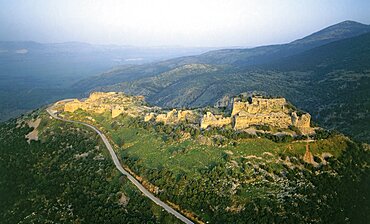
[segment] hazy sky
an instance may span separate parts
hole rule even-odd
[[[147,46],[172,45],[191,46],[253,46],[267,44],[288,42],[307,35],[324,27],[346,20],[353,20],[370,25],[370,0],[225,0],[94,0],[0,0],[0,40],[31,40],[41,42],[55,42],[80,41],[93,43]]]

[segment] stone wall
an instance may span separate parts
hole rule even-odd
[[[102,98],[106,98],[110,96],[112,96],[118,93],[114,92],[93,92],[91,93],[90,94],[90,95],[88,99],[91,101],[96,101]]]
[[[74,99],[73,101],[69,102],[67,102],[64,106],[64,111],[69,112],[73,112],[80,108],[82,104],[78,99]]]
[[[281,112],[273,112],[268,114],[264,114],[260,113],[256,114],[241,112],[237,115],[235,115],[234,120],[234,129],[238,130],[247,128],[253,125],[265,125],[274,126],[282,128],[288,128],[291,123],[291,118],[288,114]]]
[[[204,129],[210,126],[215,127],[222,127],[228,125],[232,123],[232,118],[230,117],[224,117],[221,115],[214,115],[210,112],[207,112],[203,117],[201,121],[201,128]]]
[[[307,113],[300,116],[297,115],[296,112],[292,112],[292,125],[297,127],[300,128],[309,128],[310,126],[310,122],[311,118],[310,114]]]
[[[311,118],[310,114],[307,113],[300,116],[297,115],[296,112],[292,112],[291,118],[292,120],[292,125],[298,128],[302,133],[303,134],[310,134],[314,132],[314,130],[310,125]]]
[[[252,97],[254,98],[250,98],[252,102],[244,102],[239,99],[234,99],[232,111],[232,116],[236,115],[240,112],[243,111],[254,114],[259,113],[264,113],[264,114],[273,112],[284,111],[287,103],[285,99],[286,98],[267,99],[260,97]]]
[[[162,122],[166,124],[171,123],[177,123],[182,121],[186,121],[190,123],[198,123],[198,118],[197,114],[190,110],[178,110],[174,109],[164,114],[158,114],[155,119],[157,123],[158,122]],[[150,120],[155,116],[153,115],[148,115],[143,119],[146,120]]]
[[[232,113],[230,117],[224,117],[221,115],[215,115],[208,111],[201,119],[201,114],[194,110],[178,110],[174,109],[166,113],[157,114],[153,112],[162,110],[159,108],[145,106],[144,98],[139,96],[135,97],[127,96],[122,93],[109,92],[109,93],[96,92],[90,94],[89,98],[82,102],[76,99],[64,105],[64,111],[73,112],[79,108],[83,110],[98,113],[103,113],[107,111],[111,112],[112,119],[124,113],[134,117],[144,115],[144,121],[148,121],[153,120],[167,124],[175,124],[181,122],[185,122],[199,125],[203,129],[210,127],[222,127],[230,125],[237,130],[243,130],[255,125],[266,125],[281,128],[289,128],[289,126],[295,126],[304,134],[312,133],[313,129],[309,126],[311,117],[308,113],[300,116],[288,106],[284,98],[269,99],[258,97],[248,98],[245,102],[240,98],[233,99]]]
[[[80,101],[76,99],[74,101],[66,103],[64,106],[64,111],[70,112],[74,112],[75,110],[80,109],[91,112],[100,114],[107,111],[111,112],[112,118],[116,117],[123,113],[127,113],[128,115],[134,117],[139,115],[137,114],[144,113],[147,109],[147,107],[143,106],[143,96],[136,96],[134,97],[125,95],[122,93],[110,92],[106,93],[102,92],[94,92],[84,101]]]
[[[248,98],[244,101],[240,98],[234,98],[233,103],[231,117],[224,117],[221,115],[214,115],[208,111],[201,121],[201,128],[205,128],[212,126],[221,127],[233,123],[233,129],[240,130],[246,129],[254,125],[266,125],[281,128],[288,128],[291,126],[295,126],[304,134],[312,133],[313,130],[310,126],[310,121],[311,117],[309,114],[305,114],[298,116],[295,111],[293,111],[288,106],[285,98],[281,98],[269,99],[257,96],[259,97]]]

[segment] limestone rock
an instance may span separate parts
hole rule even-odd
[[[128,205],[130,198],[127,196],[122,192],[120,193],[121,195],[119,199],[119,204],[124,207],[126,207]]]

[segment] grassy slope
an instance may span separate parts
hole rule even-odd
[[[14,120],[0,125],[0,193],[1,197],[0,206],[0,216],[3,223],[16,223],[20,222],[31,223],[63,222],[70,223],[136,223],[177,222],[177,220],[163,211],[146,198],[125,178],[116,170],[98,136],[93,132],[81,126],[70,125],[63,122],[51,120],[45,115],[41,115],[43,120],[39,128],[41,132],[41,141],[32,141],[29,145],[23,136],[31,130],[26,126],[17,128]],[[119,205],[118,200],[123,192],[129,199],[128,206]],[[88,153],[86,158],[76,158],[77,155],[82,155]]]
[[[287,208],[282,208],[278,200],[297,200],[298,206],[308,199],[306,194],[293,196],[295,192],[300,190],[298,186],[313,186],[309,179],[313,177],[311,168],[303,163],[301,159],[305,151],[305,143],[298,142],[278,143],[262,138],[245,139],[239,140],[236,145],[228,144],[220,147],[202,144],[196,139],[181,139],[171,142],[169,135],[156,131],[153,127],[145,128],[133,125],[133,120],[123,115],[111,120],[109,114],[103,115],[91,115],[97,120],[97,124],[104,129],[117,145],[125,164],[142,177],[158,187],[162,192],[158,195],[164,200],[169,200],[181,205],[185,209],[192,211],[204,220],[213,222],[222,220],[226,222],[239,222],[247,214],[252,221],[265,222],[258,218],[263,213],[269,221],[279,220],[280,215],[287,221],[309,220],[310,216],[306,214],[300,218],[299,211],[288,216],[286,209],[294,204],[287,203]],[[312,153],[318,157],[324,152],[328,152],[340,159],[342,153],[350,144],[347,139],[338,134],[327,139],[318,141],[310,144]],[[272,212],[277,211],[279,215],[262,210],[256,213],[249,211],[245,213],[231,212],[230,208],[236,209],[240,206],[245,209],[255,206],[259,207],[268,202]],[[311,209],[318,205],[316,201],[310,201],[311,205],[306,205]],[[324,172],[332,173],[331,168],[323,166]],[[222,206],[215,210],[214,203]],[[321,214],[317,214],[319,219],[323,219]],[[278,199],[284,195],[285,199]],[[80,118],[85,115],[80,114]]]

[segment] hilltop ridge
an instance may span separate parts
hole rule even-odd
[[[276,128],[280,134],[295,136],[298,135],[306,135],[313,134],[314,130],[311,126],[311,116],[307,113],[298,112],[283,98],[266,98],[260,95],[245,97],[241,96],[232,98],[231,114],[227,116],[222,115],[220,111],[215,108],[210,110],[206,108],[188,109],[176,109],[164,110],[159,107],[149,107],[145,101],[143,96],[128,96],[121,92],[92,92],[88,98],[81,101],[77,99],[57,103],[57,110],[67,112],[74,112],[79,109],[97,114],[101,114],[105,112],[111,113],[111,117],[114,118],[122,114],[126,114],[132,117],[140,117],[146,122],[154,121],[166,124],[176,124],[182,122],[195,125],[200,128],[205,129],[209,127],[230,127],[235,130],[252,132],[256,134],[255,126],[266,126]]]

